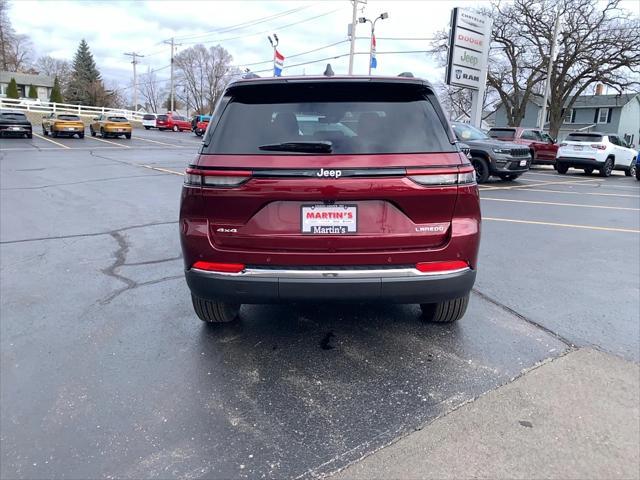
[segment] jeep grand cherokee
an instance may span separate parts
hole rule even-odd
[[[180,230],[187,280],[196,314],[205,322],[227,322],[236,318],[241,304],[310,301],[374,301],[421,304],[425,320],[448,323],[464,316],[476,272],[480,230],[479,196],[472,165],[460,151],[430,83],[415,78],[345,77],[289,77],[239,80],[227,88],[215,112],[197,159],[187,168],[181,201]]]

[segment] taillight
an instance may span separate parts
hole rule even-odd
[[[602,144],[591,144],[590,146],[593,148],[600,150],[605,150],[606,148],[606,146]]]
[[[217,187],[226,188],[238,186],[251,179],[252,171],[221,170],[205,170],[186,168],[184,180],[185,185],[194,186]]]
[[[239,273],[243,271],[246,265],[242,264],[236,264],[224,263],[201,261],[196,261],[192,266],[192,268],[208,271],[218,272],[225,273]]]
[[[430,186],[445,186],[463,184],[471,184],[475,183],[475,170],[470,166],[465,167],[460,167],[457,172],[452,172],[451,169],[443,169],[433,168],[417,169],[411,168],[406,170],[409,179],[421,185]]]
[[[469,267],[468,263],[464,261],[456,260],[451,261],[427,262],[421,262],[415,265],[417,270],[423,273],[428,273],[443,272],[459,270],[464,269]]]

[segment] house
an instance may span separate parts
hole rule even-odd
[[[9,83],[13,77],[15,78],[18,88],[19,94],[21,98],[27,98],[28,96],[30,85],[35,85],[38,94],[38,98],[42,101],[49,101],[52,88],[54,84],[54,78],[49,76],[34,74],[30,74],[14,72],[0,71],[0,97],[6,97],[6,93]]]
[[[560,140],[573,131],[596,131],[604,133],[614,133],[631,144],[636,145],[640,144],[640,94],[636,93],[626,94],[606,94],[584,95],[578,97],[571,109],[566,110],[563,124],[558,135]],[[537,127],[542,108],[542,95],[532,95],[526,107],[525,115],[519,126],[533,128]],[[495,111],[495,127],[508,126],[505,107],[501,103]],[[544,129],[548,129],[548,110]],[[602,89],[596,88],[596,94]]]

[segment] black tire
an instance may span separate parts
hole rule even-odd
[[[591,175],[593,172],[594,168],[592,167],[585,167],[583,170],[586,175]]]
[[[42,133],[44,136],[48,136],[48,133],[43,124],[42,129]]]
[[[633,159],[629,169],[625,170],[625,175],[627,176],[631,176],[635,177],[637,172],[637,164],[636,159]]]
[[[90,127],[90,134],[93,138],[94,137],[96,136],[96,132],[94,131],[92,127]]]
[[[240,308],[240,304],[233,304],[202,299],[192,294],[192,301],[195,313],[202,321],[209,323],[227,323],[236,319]]]
[[[126,135],[125,133],[125,138],[127,139],[131,139],[132,135],[131,133],[127,133]]]
[[[181,131],[180,130],[178,126],[176,125],[174,125],[172,129],[172,131],[177,132]]]
[[[640,181],[640,167],[639,169],[636,161],[636,169],[635,176],[636,180]]]
[[[78,136],[80,139],[84,139],[85,135],[85,134],[86,133],[82,132],[78,134]]]
[[[609,157],[610,158],[607,158],[603,166],[599,169],[599,173],[601,177],[607,177],[611,176],[613,170],[614,164],[614,162],[613,158]]]
[[[147,130],[148,130],[152,127],[148,126],[143,127]]]
[[[106,136],[106,132],[105,134],[104,128],[101,127],[100,132],[102,138],[104,139]]]
[[[27,135],[26,133],[26,138],[31,139],[33,138],[33,134],[32,133],[28,133]]]
[[[54,131],[53,132],[52,130],[51,135],[53,138],[58,138],[58,132]]]
[[[498,176],[504,181],[512,181],[517,179],[517,178],[521,176],[518,174],[502,174]]]
[[[434,323],[449,323],[457,321],[464,316],[469,302],[469,293],[464,297],[433,304],[420,304],[423,314],[424,321]]]
[[[478,184],[486,182],[489,178],[490,174],[489,165],[487,161],[482,158],[478,157],[473,157],[471,161],[475,169],[476,173],[476,180]]]
[[[560,174],[566,174],[569,168],[567,165],[561,164],[556,164],[556,171]]]

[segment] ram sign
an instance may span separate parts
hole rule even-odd
[[[491,19],[485,16],[477,14],[469,10],[454,8],[452,14],[446,80],[447,84],[478,90],[481,84],[485,82],[491,32]]]

